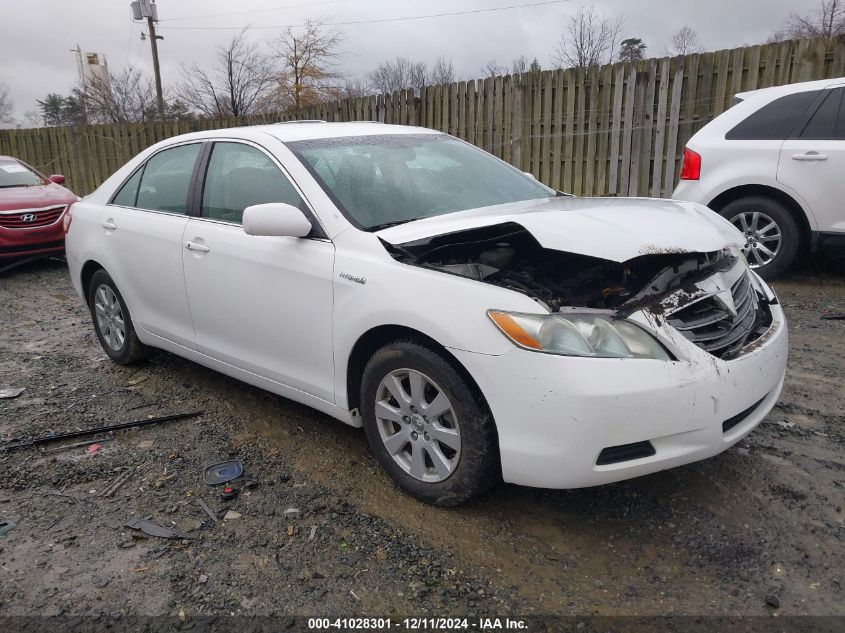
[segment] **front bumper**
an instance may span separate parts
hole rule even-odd
[[[61,253],[65,251],[65,237],[62,224],[66,209],[54,223],[44,227],[16,229],[0,228],[0,261],[28,258],[34,256]]]
[[[688,343],[679,356],[685,360],[667,362],[639,359],[570,358],[517,349],[499,356],[451,350],[478,383],[490,407],[497,426],[504,481],[523,485],[552,488],[575,488],[597,485],[636,477],[711,457],[730,447],[760,423],[776,403],[783,385],[788,351],[787,329],[780,305],[772,305],[773,320],[768,332],[735,358],[726,362]],[[598,466],[603,449],[650,441],[655,454]]]

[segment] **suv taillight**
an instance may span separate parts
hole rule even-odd
[[[62,225],[64,233],[67,234],[69,230],[72,220],[71,206],[67,207],[63,220],[63,224]]]
[[[699,180],[701,171],[701,156],[697,153],[687,147],[684,150],[680,173],[680,180]]]

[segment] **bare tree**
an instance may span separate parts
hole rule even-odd
[[[520,75],[526,72],[528,72],[531,62],[527,57],[523,55],[516,59],[512,63],[512,74],[516,75]]]
[[[273,47],[280,66],[277,70],[275,97],[279,106],[300,109],[336,96],[340,90],[337,85],[340,75],[332,70],[340,55],[338,48],[343,38],[339,31],[325,28],[322,22],[308,19],[303,26],[295,28],[290,27],[277,38]]]
[[[414,62],[404,57],[398,57],[394,60],[380,63],[368,76],[369,82],[379,93],[386,94],[405,89],[413,89],[417,92],[429,84],[429,74],[425,62]]]
[[[367,96],[371,94],[371,87],[365,80],[358,78],[347,78],[344,83],[340,96],[349,98],[362,97]]]
[[[195,64],[189,67],[183,67],[183,80],[177,91],[180,100],[206,117],[243,116],[254,112],[268,95],[273,83],[271,68],[265,55],[261,53],[257,46],[249,41],[245,30],[232,38],[228,45],[217,48],[216,64],[214,68],[208,71],[200,68]]]
[[[448,84],[455,82],[455,74],[453,64],[450,59],[443,57],[438,57],[428,74],[428,84],[433,85]]]
[[[110,72],[108,78],[98,77],[88,83],[83,91],[78,91],[78,96],[82,99],[89,122],[109,123],[140,122],[157,119],[156,98],[152,79],[143,75],[140,70],[129,67],[116,74]]]
[[[490,59],[481,69],[482,74],[486,77],[493,77],[505,75],[507,72],[507,68],[498,64],[494,59]]]
[[[0,84],[0,122],[11,122],[13,119],[13,103],[9,94],[9,90],[8,86],[4,84]]]
[[[566,32],[562,34],[556,50],[552,57],[553,64],[559,68],[570,67],[585,68],[613,60],[621,29],[624,22],[623,17],[613,20],[602,14],[597,13],[595,6],[580,6],[575,15],[570,17]]]
[[[781,31],[777,32],[774,39],[797,38],[833,37],[845,34],[845,0],[821,0],[819,8],[804,16],[792,12],[787,18]]]
[[[669,51],[670,55],[685,55],[700,52],[701,48],[699,41],[697,32],[691,26],[685,25],[675,33],[671,39]]]

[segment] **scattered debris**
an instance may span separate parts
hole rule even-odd
[[[355,600],[360,602],[361,600],[359,596],[352,590],[349,591],[350,594]]]
[[[131,476],[136,469],[133,467],[129,467],[117,476],[101,494],[101,496],[107,498],[113,496]]]
[[[765,604],[777,610],[781,605],[781,598],[775,593],[768,593],[765,597]]]
[[[208,576],[205,574],[201,574],[198,579],[198,583],[203,584],[205,584],[208,580]]]
[[[200,506],[212,520],[215,523],[217,523],[219,519],[218,519],[217,515],[213,513],[213,512],[207,504],[202,498],[198,498],[197,501]]]
[[[87,449],[86,448],[86,453],[90,455],[97,453],[101,448],[102,450],[102,445],[98,443],[94,443],[94,444],[89,445]]]
[[[211,465],[204,470],[203,477],[205,483],[212,486],[222,484],[236,479],[242,476],[244,472],[243,463],[239,460],[230,460]]]
[[[135,519],[126,524],[126,527],[133,529],[139,530],[151,536],[169,539],[178,538],[182,538],[176,531],[159,525],[146,518],[138,518],[140,519]]]
[[[241,518],[241,514],[232,510],[228,510],[223,517],[224,520],[233,520]]]
[[[15,398],[21,395],[26,388],[10,388],[8,389],[0,389],[0,399],[10,399]]]
[[[308,540],[314,540],[318,527],[319,526],[311,526],[311,530],[309,535]]]
[[[151,418],[129,422],[109,425],[77,431],[51,435],[33,439],[14,439],[1,446],[2,450],[13,450],[19,448],[43,444],[61,440],[82,437],[88,435],[139,427],[203,415],[204,411],[194,411]]]
[[[41,450],[45,453],[54,453],[72,449],[110,441],[112,438],[98,438],[51,448]]]
[[[299,515],[301,511],[297,508],[289,508],[284,511],[284,515],[286,518],[295,517]]]
[[[259,486],[259,481],[252,479],[247,479],[243,482],[242,487],[247,490],[253,490]]]
[[[845,320],[845,313],[836,313],[832,314],[826,314],[821,317],[824,320]]]
[[[134,386],[139,384],[149,379],[151,377],[147,372],[146,374],[142,368],[133,374],[127,381],[127,386]]]
[[[228,502],[234,500],[238,495],[240,491],[236,488],[226,486],[221,492],[220,495],[222,502]]]
[[[16,517],[11,517],[0,521],[0,538],[5,538],[5,536],[16,528],[19,519]]]

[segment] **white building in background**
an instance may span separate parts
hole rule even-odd
[[[80,83],[83,93],[90,85],[103,84],[109,88],[110,80],[106,58],[104,54],[94,53],[84,53],[78,46],[75,51],[77,55],[78,73]]]

